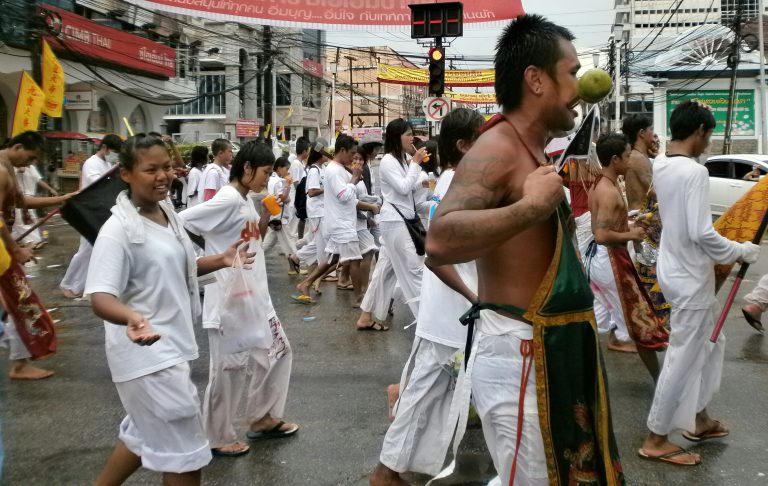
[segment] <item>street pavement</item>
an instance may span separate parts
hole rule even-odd
[[[389,333],[359,332],[353,330],[358,311],[351,308],[352,294],[325,282],[319,306],[304,306],[293,303],[289,297],[297,278],[286,275],[287,266],[277,254],[269,255],[270,294],[293,347],[294,359],[286,419],[300,424],[301,429],[295,437],[252,444],[251,453],[241,458],[216,458],[204,472],[204,485],[244,485],[287,486],[364,485],[377,459],[388,424],[385,388],[398,381],[413,340],[412,316],[404,305],[396,306]],[[32,284],[58,321],[59,354],[40,364],[57,372],[54,378],[40,382],[8,382],[5,352],[0,352],[0,405],[6,454],[2,485],[88,485],[94,481],[116,441],[118,425],[124,414],[108,371],[104,351],[102,322],[94,317],[87,302],[67,300],[60,296],[58,285],[77,246],[77,234],[57,217],[49,224],[50,244],[40,252],[40,263],[28,269]],[[645,422],[654,386],[636,355],[605,352],[614,428],[628,485],[768,485],[768,465],[764,460],[768,451],[768,343],[745,323],[740,312],[741,298],[768,269],[768,258],[764,258],[749,271],[725,327],[728,341],[722,386],[710,407],[713,416],[724,421],[733,431],[728,438],[695,445],[674,434],[673,440],[702,454],[703,464],[688,469],[641,460],[636,453],[646,432]],[[458,473],[440,485],[482,485],[495,475],[479,428],[471,428],[459,455]],[[201,331],[197,330],[200,358],[192,363],[193,378],[202,396],[207,379],[208,343]],[[126,484],[131,485],[161,484],[159,474],[140,469]],[[411,474],[406,477],[416,485],[423,485],[428,478]],[[239,422],[237,430],[244,434],[247,425]]]

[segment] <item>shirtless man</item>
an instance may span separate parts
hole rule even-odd
[[[592,230],[595,238],[587,253],[586,264],[591,281],[595,284],[595,296],[610,313],[612,321],[633,346],[637,345],[637,352],[654,380],[658,379],[660,367],[655,351],[665,349],[668,343],[668,334],[661,320],[657,318],[651,300],[642,284],[626,249],[629,242],[643,241],[645,230],[640,224],[628,224],[627,207],[617,182],[618,176],[625,175],[630,162],[630,145],[623,134],[605,134],[597,142],[596,149],[602,168],[602,173],[589,195],[589,205],[592,216]]]
[[[591,295],[570,237],[564,234],[563,181],[551,166],[541,167],[548,134],[573,129],[576,114],[572,107],[578,102],[577,75],[580,66],[570,32],[536,15],[523,15],[512,21],[498,40],[496,59],[496,94],[503,111],[484,126],[484,131],[457,170],[452,185],[436,211],[426,242],[429,265],[436,266],[476,260],[479,284],[478,303],[474,305],[467,323],[477,322],[472,346],[459,396],[469,396],[465,387],[470,385],[492,458],[504,484],[560,484],[567,482],[569,463],[564,458],[580,448],[572,439],[579,434],[574,423],[574,406],[586,413],[598,429],[608,422],[597,419],[602,404],[607,404],[603,375],[587,362],[599,362]],[[577,459],[600,476],[601,484],[619,484],[621,478],[611,432],[604,428],[604,434],[588,432],[588,443],[595,454]],[[554,368],[567,362],[570,370],[602,399],[597,401],[576,390],[570,379],[551,387]],[[549,349],[542,337],[578,329],[590,338],[562,350]],[[578,281],[567,297],[554,288],[554,280],[566,272]],[[564,305],[543,318],[556,296]],[[576,306],[589,322],[572,323]],[[531,370],[534,357],[538,365],[546,361],[546,369]],[[523,432],[517,436],[518,418],[522,414]],[[537,388],[548,395],[537,396]]]
[[[29,358],[39,358],[52,353],[55,349],[55,339],[52,324],[48,315],[39,316],[34,308],[42,307],[32,290],[28,296],[24,290],[18,290],[18,285],[5,285],[0,282],[4,289],[5,307],[9,315],[6,329],[10,345],[10,357],[12,364],[9,373],[10,379],[25,380],[36,380],[51,377],[54,372],[35,367],[29,363]],[[3,217],[0,229],[0,237],[11,257],[12,265],[23,265],[31,260],[36,262],[31,249],[18,245],[11,236],[10,230],[12,226],[16,208],[39,208],[62,203],[72,195],[45,197],[24,196],[18,185],[15,173],[15,167],[26,167],[35,162],[42,152],[44,145],[44,138],[38,133],[29,131],[22,133],[11,139],[5,148],[0,151],[0,208]],[[28,312],[24,319],[32,330],[43,333],[43,339],[50,344],[32,349],[28,348],[29,338],[20,335],[15,326],[13,316],[19,316],[18,312]],[[12,267],[2,275],[0,279],[23,278],[23,272],[14,272]],[[9,302],[10,298],[18,298],[18,291],[24,294],[25,302]],[[48,326],[44,329],[38,327],[43,319]],[[17,289],[15,293],[9,289]],[[51,334],[46,338],[45,333]]]
[[[622,131],[629,141],[632,147],[629,163],[629,167],[625,176],[625,184],[628,207],[629,211],[641,209],[651,185],[652,173],[652,166],[649,155],[654,143],[654,133],[651,120],[643,115],[634,114],[626,116],[622,123]]]

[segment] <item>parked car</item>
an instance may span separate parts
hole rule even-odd
[[[757,182],[744,180],[745,176],[752,171],[754,166],[759,167],[762,176],[768,173],[768,155],[742,154],[732,154],[714,156],[710,157],[704,164],[708,170],[710,178],[710,205],[713,215],[720,215],[725,211],[754,186]]]

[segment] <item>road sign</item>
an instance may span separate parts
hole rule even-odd
[[[442,120],[447,115],[450,110],[450,99],[439,97],[429,97],[424,100],[422,107],[424,113],[427,120],[435,122]]]

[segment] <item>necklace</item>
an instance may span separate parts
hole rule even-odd
[[[546,160],[542,161],[539,156],[535,155],[533,150],[529,146],[521,135],[516,127],[509,119],[505,117],[505,119],[507,122],[513,129],[518,138],[529,154],[539,166],[545,166],[550,164]]]

